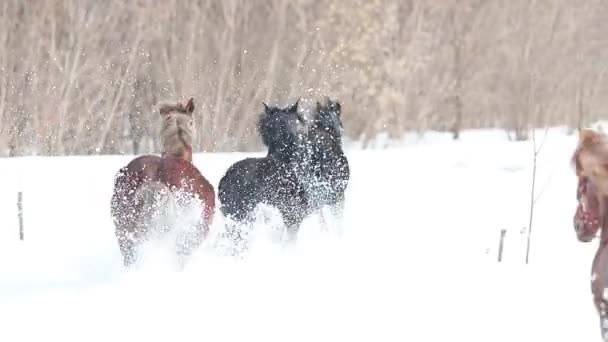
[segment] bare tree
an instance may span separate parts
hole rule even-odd
[[[608,103],[605,62],[608,56],[607,23],[608,3],[598,0],[591,0],[581,4],[566,0],[498,1],[460,0],[438,1],[406,0],[267,0],[259,2],[240,0],[152,0],[133,2],[104,2],[89,0],[6,0],[0,4],[0,39],[4,47],[0,53],[0,155],[53,154],[143,153],[158,150],[156,102],[192,96],[197,100],[195,148],[200,151],[255,150],[261,147],[254,126],[262,101],[286,103],[302,97],[305,105],[328,94],[344,103],[347,138],[370,141],[382,133],[397,139],[407,131],[450,130],[456,139],[464,128],[502,127],[517,139],[528,139],[529,128],[550,125],[582,126],[600,117]]]

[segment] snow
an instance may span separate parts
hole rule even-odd
[[[33,157],[0,159],[0,341],[258,341],[546,341],[555,340],[600,341],[599,325],[590,296],[590,266],[597,243],[578,243],[571,224],[575,205],[575,177],[568,162],[577,138],[558,127],[549,131],[538,159],[537,196],[533,226],[530,264],[525,265],[525,229],[528,225],[532,159],[531,142],[510,142],[503,131],[464,131],[460,141],[451,141],[448,134],[432,133],[395,142],[383,142],[364,150],[352,143],[347,151],[353,172],[347,195],[344,237],[323,234],[315,216],[306,221],[298,246],[284,250],[260,236],[247,258],[240,260],[217,256],[209,245],[200,250],[182,272],[173,268],[159,247],[137,271],[123,271],[108,209],[115,172],[133,156]],[[228,165],[248,155],[244,153],[196,154],[195,163],[216,187]],[[16,197],[19,190],[23,191],[25,241],[18,241]],[[502,264],[496,261],[500,229],[507,230]],[[218,212],[212,235],[222,228],[223,219]]]

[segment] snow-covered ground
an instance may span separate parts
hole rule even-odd
[[[134,272],[123,271],[109,212],[114,173],[132,157],[122,156],[49,158],[37,157],[0,159],[0,341],[256,341],[576,341],[599,341],[598,323],[591,300],[588,274],[596,243],[577,243],[571,223],[575,204],[575,178],[568,162],[577,139],[556,128],[550,131],[538,159],[537,198],[531,248],[531,264],[525,265],[525,228],[529,221],[532,149],[531,142],[508,142],[503,131],[465,132],[459,142],[450,141],[449,135],[428,133],[422,140],[411,140],[382,149],[348,149],[352,170],[342,239],[321,233],[315,217],[306,222],[299,244],[293,250],[283,250],[262,240],[254,244],[250,255],[242,261],[215,256],[210,248],[202,249],[181,273],[166,265],[160,252]],[[246,154],[196,154],[195,163],[216,187],[226,167]],[[25,241],[18,241],[16,198],[18,189],[23,190]],[[500,229],[507,229],[503,263],[496,262]],[[220,230],[223,222],[219,212],[212,232]]]

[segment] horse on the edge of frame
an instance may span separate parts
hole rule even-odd
[[[578,241],[586,243],[593,241],[599,235],[599,244],[591,268],[591,289],[594,304],[600,320],[600,329],[603,340],[608,342],[608,219],[608,140],[604,135],[585,128],[579,132],[578,144],[571,160],[575,170],[578,181],[576,196],[578,203],[573,219],[573,225]]]
[[[162,152],[161,156],[149,154],[136,157],[118,171],[115,177],[113,194],[111,200],[111,213],[115,227],[115,232],[125,266],[130,266],[138,260],[138,248],[147,240],[153,238],[165,238],[171,234],[175,236],[175,253],[183,260],[199,247],[207,236],[215,211],[215,189],[192,162],[193,114],[194,102],[191,97],[187,103],[160,104]],[[180,210],[188,211],[183,214]]]

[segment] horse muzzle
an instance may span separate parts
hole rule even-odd
[[[577,238],[579,242],[587,243],[593,241],[593,239],[597,236],[595,235],[581,233],[578,231],[577,232]]]

